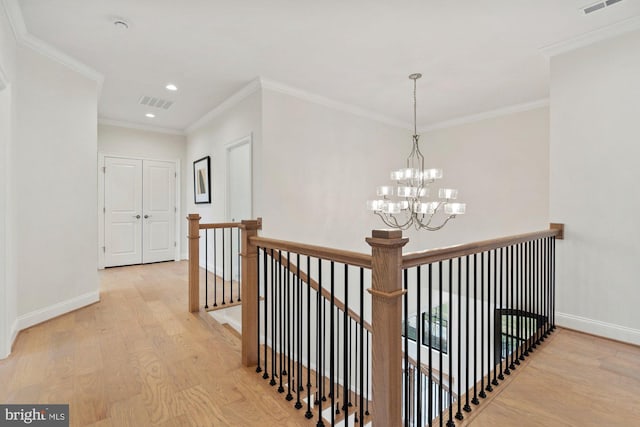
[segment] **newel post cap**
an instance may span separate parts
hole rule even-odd
[[[408,243],[409,239],[402,237],[402,231],[395,229],[379,229],[375,230],[372,230],[372,237],[366,238],[366,242],[373,247],[383,247],[387,248],[402,247]]]

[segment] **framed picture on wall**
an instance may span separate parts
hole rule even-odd
[[[207,156],[193,162],[194,175],[194,200],[196,204],[204,204],[211,203],[211,186],[210,163],[210,157]]]

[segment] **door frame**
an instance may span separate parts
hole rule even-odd
[[[181,198],[181,178],[180,159],[162,159],[123,155],[121,154],[113,154],[98,152],[98,166],[97,170],[98,174],[98,245],[97,249],[98,255],[98,270],[105,269],[105,254],[104,250],[105,244],[105,211],[104,207],[105,193],[105,177],[104,170],[106,157],[120,158],[149,161],[174,162],[176,173],[175,190],[175,205],[176,209],[175,216],[175,225],[174,236],[176,244],[174,251],[174,261],[180,261],[181,258],[180,253],[181,244],[180,233],[181,227],[180,216],[182,207],[180,202]]]
[[[226,172],[226,185],[225,194],[226,192],[225,215],[226,219],[230,221],[230,200],[231,196],[230,187],[230,151],[235,148],[247,144],[249,145],[250,161],[249,169],[251,174],[250,180],[251,198],[251,203],[250,216],[253,217],[253,195],[254,191],[253,178],[253,133],[249,133],[249,134],[229,143],[225,144]],[[253,218],[245,218],[249,220]]]

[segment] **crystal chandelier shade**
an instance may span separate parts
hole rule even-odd
[[[409,76],[413,83],[414,131],[412,149],[406,161],[406,167],[391,172],[390,177],[397,184],[378,187],[376,193],[379,198],[367,201],[367,209],[373,212],[380,217],[386,226],[404,230],[414,227],[418,229],[433,231],[443,228],[449,221],[457,216],[465,213],[467,206],[463,203],[455,202],[458,194],[457,189],[441,188],[432,196],[431,185],[443,177],[442,169],[424,169],[424,157],[419,148],[419,137],[417,133],[416,116],[416,82],[422,75],[418,73]]]

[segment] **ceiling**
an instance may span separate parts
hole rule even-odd
[[[28,32],[100,72],[105,78],[98,109],[101,118],[182,131],[258,76],[406,123],[412,120],[411,82],[406,76],[417,71],[425,76],[418,82],[418,122],[421,127],[474,114],[548,98],[549,61],[539,49],[640,14],[640,0],[626,0],[585,16],[579,9],[593,2],[574,0],[461,0],[453,1],[431,0],[315,0],[23,0],[19,2]],[[143,94],[175,101],[169,110],[157,111],[154,119],[144,117],[150,109],[137,103]],[[129,30],[119,30],[112,24],[115,17],[128,20]],[[172,93],[163,88],[171,81],[180,89]]]

